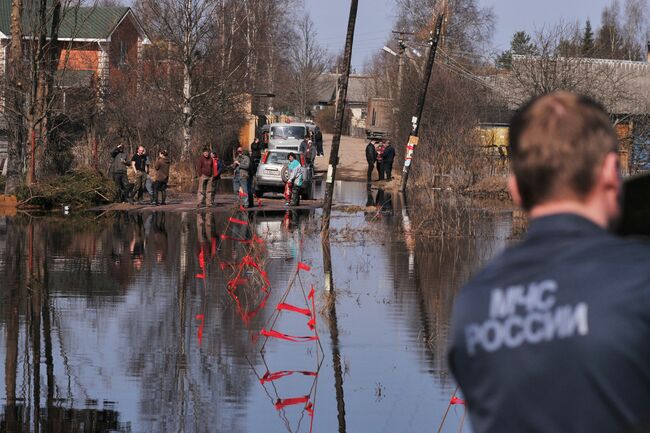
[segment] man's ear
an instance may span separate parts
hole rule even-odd
[[[618,191],[621,186],[621,178],[620,173],[619,158],[617,154],[611,151],[605,158],[604,162],[601,168],[600,177],[601,181],[606,190],[611,190]]]
[[[519,207],[521,207],[522,203],[521,197],[515,176],[511,174],[508,178],[508,189],[512,197],[513,202]]]

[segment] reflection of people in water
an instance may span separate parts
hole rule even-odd
[[[168,236],[165,227],[165,212],[154,212],[152,216],[151,227],[151,242],[157,263],[161,263],[167,258],[168,240]]]
[[[374,207],[375,205],[375,201],[373,195],[372,189],[370,184],[368,182],[367,187],[367,198],[366,207]]]
[[[145,249],[144,224],[142,219],[142,215],[138,214],[135,218],[134,230],[129,249],[131,255],[131,259],[134,267],[136,271],[140,271],[142,267]]]
[[[383,189],[379,189],[377,193],[376,202],[377,210],[383,213],[387,214],[392,215],[393,211],[392,194],[388,192]]]

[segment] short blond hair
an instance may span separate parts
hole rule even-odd
[[[608,153],[618,151],[618,139],[607,114],[602,106],[590,98],[567,92],[555,92],[534,99],[525,104],[513,117],[510,127],[510,148],[511,164],[522,201],[522,206],[526,210],[548,201],[560,199],[584,199],[592,190],[596,181],[597,171]]]

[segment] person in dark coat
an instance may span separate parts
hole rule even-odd
[[[264,151],[264,147],[260,140],[256,137],[250,146],[251,154],[250,153],[251,161],[254,166],[253,172],[255,172],[261,160],[263,151]]]
[[[384,147],[383,143],[379,143],[377,147],[376,170],[377,168],[378,176],[378,180],[384,180],[384,174],[383,159]]]
[[[324,156],[323,141],[323,137],[322,132],[318,126],[315,129],[314,141],[315,141],[317,152],[317,156]]]
[[[383,156],[383,160],[382,162],[384,174],[384,179],[388,180],[392,180],[392,169],[393,163],[395,156],[395,150],[392,146],[390,141],[387,141],[384,149]]]
[[[367,182],[370,183],[372,175],[377,158],[377,153],[374,141],[370,141],[366,146],[365,153],[368,165],[367,174]]]
[[[528,231],[521,241],[496,257],[456,294],[449,337],[449,367],[462,391],[474,433],[511,432],[553,433],[558,432],[647,432],[650,425],[650,269],[646,261],[650,254],[650,244],[645,240],[619,237],[612,232],[621,214],[620,198],[622,185],[620,172],[619,139],[607,111],[590,98],[566,92],[555,92],[532,100],[519,109],[510,123],[509,149],[511,168],[508,186],[515,203],[528,214]]]
[[[118,144],[111,154],[112,161],[109,172],[112,176],[117,188],[115,201],[122,202],[131,201],[129,194],[129,185],[127,171],[129,166],[124,149],[123,144]]]
[[[153,191],[151,203],[153,205],[166,205],[166,192],[170,169],[170,162],[167,150],[160,150],[158,158],[154,164],[154,169],[155,171],[153,179],[152,188]],[[158,200],[158,192],[161,196],[161,201]]]

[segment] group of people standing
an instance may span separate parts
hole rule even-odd
[[[378,174],[378,180],[392,180],[392,168],[395,156],[395,150],[392,146],[390,140],[385,141],[377,140],[371,140],[367,145],[365,151],[368,165],[367,176],[367,182],[372,182],[372,173],[376,167]]]
[[[127,159],[123,144],[119,143],[111,154],[111,163],[109,171],[116,185],[116,195],[114,201],[133,203],[143,201],[145,190],[150,195],[150,205],[166,205],[166,191],[169,178],[170,162],[167,150],[160,150],[158,157],[152,164],[144,146],[139,146],[131,159]]]
[[[233,173],[233,191],[239,198],[241,206],[246,208],[254,206],[253,184],[256,172],[266,146],[256,137],[250,146],[250,153],[239,146],[234,156],[232,165]],[[199,179],[197,194],[197,208],[216,206],[215,198],[225,165],[215,152],[205,147],[196,162],[196,168]]]

